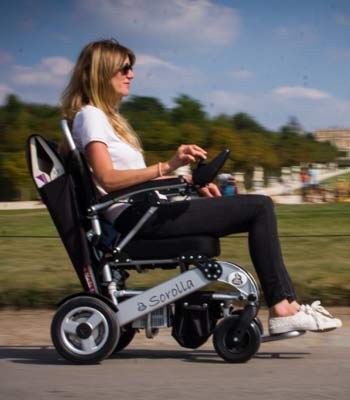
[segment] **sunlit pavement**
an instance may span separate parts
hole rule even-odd
[[[262,344],[256,356],[245,364],[227,364],[213,350],[211,340],[201,348],[195,351],[183,349],[171,338],[170,330],[161,330],[157,337],[150,340],[139,334],[127,350],[106,360],[99,365],[81,366],[70,365],[60,358],[52,346],[49,335],[50,320],[53,312],[40,310],[16,311],[6,310],[0,312],[0,399],[84,399],[163,399],[187,398],[192,399],[210,399],[214,397],[219,399],[279,399],[289,397],[294,399],[331,399],[344,400],[350,398],[350,308],[345,308],[330,309],[332,313],[343,320],[344,327],[338,330],[322,334],[309,333],[301,337],[284,341]],[[259,313],[264,323],[266,322],[266,310]]]

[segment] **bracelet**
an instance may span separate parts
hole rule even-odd
[[[159,162],[158,165],[158,177],[162,177],[163,176],[161,168],[161,162]]]

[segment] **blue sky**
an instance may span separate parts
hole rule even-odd
[[[350,58],[350,0],[122,0],[27,0],[2,1],[0,21],[0,104],[8,93],[16,93],[22,100],[40,103],[57,104],[72,67],[82,47],[91,40],[113,37],[134,50],[137,56],[132,94],[158,97],[166,106],[171,106],[173,98],[182,93],[192,96],[202,103],[209,114],[247,112],[269,129],[277,129],[287,121],[290,116],[296,116],[307,131],[331,127],[350,127],[350,94],[349,90]]]

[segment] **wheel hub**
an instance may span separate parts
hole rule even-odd
[[[80,324],[79,324],[76,330],[76,332],[77,336],[81,339],[86,339],[90,337],[92,333],[92,329],[90,325],[88,323],[84,322]]]

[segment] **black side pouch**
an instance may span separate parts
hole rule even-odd
[[[175,312],[173,318],[173,324],[172,335],[177,342],[183,347],[195,349],[204,344],[212,333],[215,327],[217,320],[218,314],[217,306],[209,301],[197,294],[195,297],[187,297],[175,303]]]

